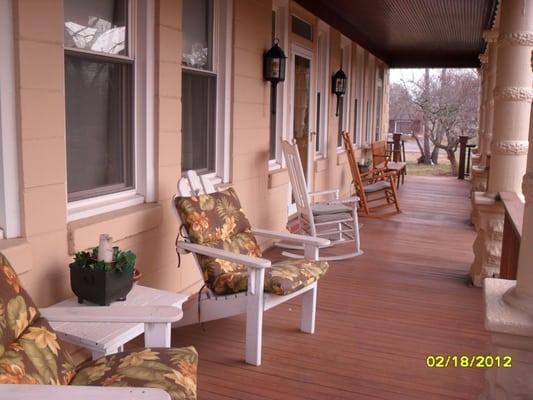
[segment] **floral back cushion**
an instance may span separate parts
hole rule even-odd
[[[69,354],[62,349],[55,333],[45,319],[41,318],[38,309],[28,294],[22,287],[16,274],[6,258],[0,252],[0,383],[30,383],[53,384],[68,384],[74,374],[74,367]]]
[[[20,337],[30,324],[39,318],[40,315],[36,306],[25,290],[21,286],[20,282],[15,272],[6,257],[0,253],[0,345],[4,348]]]
[[[176,197],[175,205],[179,215],[186,229],[189,238],[191,242],[242,254],[258,257],[262,256],[260,249],[251,231],[251,226],[243,211],[236,193],[232,187],[224,191],[189,197]],[[199,255],[198,259],[203,271],[206,284],[217,294],[226,294],[235,293],[247,290],[247,268],[243,265],[209,257]]]

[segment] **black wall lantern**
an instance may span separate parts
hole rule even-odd
[[[271,82],[272,86],[272,98],[276,100],[276,87],[279,82],[283,82],[285,80],[286,64],[286,57],[282,49],[278,46],[279,40],[274,38],[274,44],[269,50],[264,53],[264,79]],[[275,106],[276,102],[274,100],[272,112],[275,113]]]
[[[346,92],[347,77],[341,67],[332,77],[332,92],[337,96],[337,100],[336,115],[337,117],[339,114],[339,97],[342,97]]]

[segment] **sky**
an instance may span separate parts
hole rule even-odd
[[[397,68],[391,68],[390,71],[390,83],[401,83],[402,80],[407,81],[415,81],[422,77],[425,70],[421,68],[419,69],[415,69],[411,68],[407,69]]]

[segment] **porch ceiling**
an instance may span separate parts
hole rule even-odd
[[[390,67],[479,67],[478,54],[482,52],[484,47],[482,32],[492,26],[497,0],[373,0],[296,0],[301,5],[388,63]]]

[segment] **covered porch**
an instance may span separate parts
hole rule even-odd
[[[488,335],[484,328],[483,290],[467,286],[475,231],[469,221],[469,183],[452,177],[410,177],[409,182],[401,191],[402,214],[384,220],[362,219],[362,245],[366,253],[355,259],[333,262],[328,273],[321,282],[318,294],[317,331],[313,336],[298,332],[300,300],[292,300],[265,313],[264,324],[263,361],[260,369],[241,363],[244,344],[244,317],[236,317],[173,330],[173,346],[195,345],[200,355],[198,380],[199,398],[226,399],[474,399],[483,389],[484,369],[468,368],[429,369],[426,365],[427,355],[469,355],[486,354]]]

